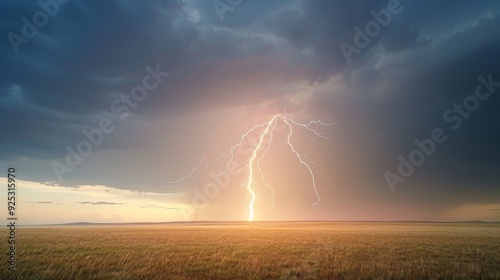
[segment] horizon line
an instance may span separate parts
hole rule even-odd
[[[77,222],[42,224],[25,224],[27,225],[17,224],[16,226],[22,227],[37,226],[35,227],[52,226],[91,226],[114,225],[118,226],[121,225],[139,225],[172,224],[192,224],[215,223],[242,223],[247,224],[270,223],[441,223],[445,224],[462,223],[486,223],[491,224],[500,223],[500,220],[495,221],[473,220],[461,220],[457,221],[439,220],[281,220],[277,221],[271,220],[251,221],[241,220],[207,220],[205,221],[176,221],[154,222],[82,222],[84,221]]]

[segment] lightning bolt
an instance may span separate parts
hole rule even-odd
[[[266,181],[264,174],[260,165],[261,160],[264,158],[272,145],[274,130],[275,129],[277,125],[277,121],[275,121],[269,137],[269,144],[267,145],[267,149],[262,153],[260,158],[257,161],[257,166],[259,171],[261,175],[262,183],[271,190],[272,194],[271,200],[272,202],[272,208],[273,212],[274,212],[276,208],[275,203],[275,193],[274,188],[271,187]]]
[[[248,221],[254,221],[254,204],[257,199],[257,195],[254,189],[254,166],[258,170],[261,176],[262,183],[272,191],[272,209],[275,209],[275,190],[266,182],[263,170],[260,165],[261,160],[264,159],[273,143],[273,137],[280,121],[288,128],[284,141],[298,160],[301,166],[305,166],[309,173],[311,180],[311,184],[316,197],[316,201],[312,203],[312,207],[316,207],[321,200],[316,183],[316,178],[310,163],[318,165],[306,155],[298,152],[292,142],[292,137],[294,134],[294,128],[302,128],[311,133],[317,137],[333,143],[322,131],[318,131],[313,125],[322,126],[331,126],[339,122],[325,123],[319,120],[311,121],[307,123],[301,123],[289,117],[284,116],[280,114],[275,114],[266,121],[256,125],[241,134],[243,130],[235,137],[227,140],[221,144],[215,145],[210,147],[199,160],[197,165],[186,175],[174,181],[163,181],[168,183],[167,188],[177,186],[176,192],[183,186],[185,182],[193,176],[201,167],[210,151],[219,146],[239,138],[238,142],[225,150],[209,165],[211,166],[219,164],[216,174],[220,174],[215,179],[216,181],[229,172],[231,164],[234,161],[236,149],[242,146],[249,137],[258,131],[258,142],[253,146],[253,150],[247,164],[243,165],[243,170],[248,170],[248,174],[243,184],[250,196],[250,200],[248,206]],[[266,138],[270,141],[265,143]]]
[[[264,133],[261,134],[259,140],[258,144],[255,148],[253,152],[248,165],[249,167],[249,172],[246,185],[247,190],[251,195],[251,200],[249,206],[249,215],[248,219],[249,221],[253,221],[254,214],[254,210],[253,208],[256,197],[255,191],[252,189],[253,179],[253,163],[256,157],[258,152],[262,146],[265,136],[269,134],[269,131],[272,123],[274,123],[278,116],[279,115],[275,115],[267,124],[265,127]],[[259,170],[260,168],[260,164],[259,166]]]

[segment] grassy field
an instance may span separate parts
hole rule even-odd
[[[7,270],[7,254],[2,254],[0,265],[0,279],[500,279],[500,224],[374,223],[322,223],[314,222],[270,223],[211,223],[187,225],[88,226],[19,228],[17,235],[17,271],[13,273]],[[5,252],[6,238],[2,238],[2,251]],[[2,236],[7,236],[7,231],[1,229]]]

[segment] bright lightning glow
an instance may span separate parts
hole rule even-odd
[[[257,156],[257,154],[261,147],[264,139],[267,134],[269,133],[269,129],[274,122],[278,116],[279,115],[275,115],[267,124],[264,133],[262,133],[259,139],[258,145],[255,148],[251,157],[248,165],[249,167],[249,173],[246,184],[248,192],[251,194],[251,200],[249,206],[249,216],[248,220],[253,221],[254,214],[254,210],[253,208],[256,197],[256,195],[253,189],[252,190],[253,176],[253,163],[255,159]]]
[[[269,144],[267,145],[267,149],[262,153],[260,158],[257,161],[257,166],[261,175],[262,183],[271,190],[272,194],[271,200],[272,202],[272,207],[273,213],[276,209],[274,197],[275,199],[275,192],[273,188],[266,182],[265,177],[260,165],[261,160],[265,157],[270,148],[272,144],[274,132],[275,127],[276,129],[277,121],[275,121],[269,137]]]
[[[294,134],[294,128],[302,128],[318,137],[333,143],[329,138],[324,135],[324,132],[320,132],[313,127],[313,125],[322,126],[329,126],[337,123],[324,123],[318,120],[312,121],[308,123],[300,123],[291,118],[280,115],[274,115],[268,121],[256,125],[248,130],[240,136],[238,142],[221,153],[210,165],[214,165],[220,162],[216,174],[219,174],[216,181],[224,175],[228,173],[230,167],[234,160],[234,154],[237,148],[242,146],[245,140],[248,140],[249,136],[258,131],[260,131],[257,144],[253,146],[253,150],[247,164],[242,169],[248,169],[248,175],[243,185],[251,196],[248,206],[248,221],[254,221],[254,205],[257,198],[256,192],[254,189],[254,166],[255,164],[261,176],[262,183],[272,191],[272,209],[275,210],[275,190],[266,182],[263,170],[260,165],[261,160],[265,157],[272,144],[274,135],[278,126],[278,122],[282,122],[288,129],[285,139],[286,145],[290,147],[291,151],[297,158],[300,164],[306,167],[311,178],[311,183],[316,197],[316,201],[312,203],[313,207],[317,206],[321,199],[316,184],[316,178],[310,163],[316,164],[307,155],[299,153],[293,144],[291,139]],[[168,183],[167,188],[174,186],[178,186],[176,192],[183,186],[185,181],[192,177],[200,168],[210,151],[217,146],[223,145],[219,144],[211,147],[203,156],[195,167],[185,176],[173,181],[164,181]],[[235,139],[235,137],[224,142],[223,144],[227,143]],[[270,140],[265,144],[266,137]]]

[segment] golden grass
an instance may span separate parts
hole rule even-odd
[[[284,223],[221,223],[186,225],[126,226],[105,227],[101,226],[28,228],[18,228],[17,239],[18,267],[15,273],[8,272],[5,253],[0,262],[0,279],[500,279],[500,224],[424,224],[418,223]],[[1,230],[2,236],[7,236],[7,231]],[[3,249],[7,241],[2,240]]]

